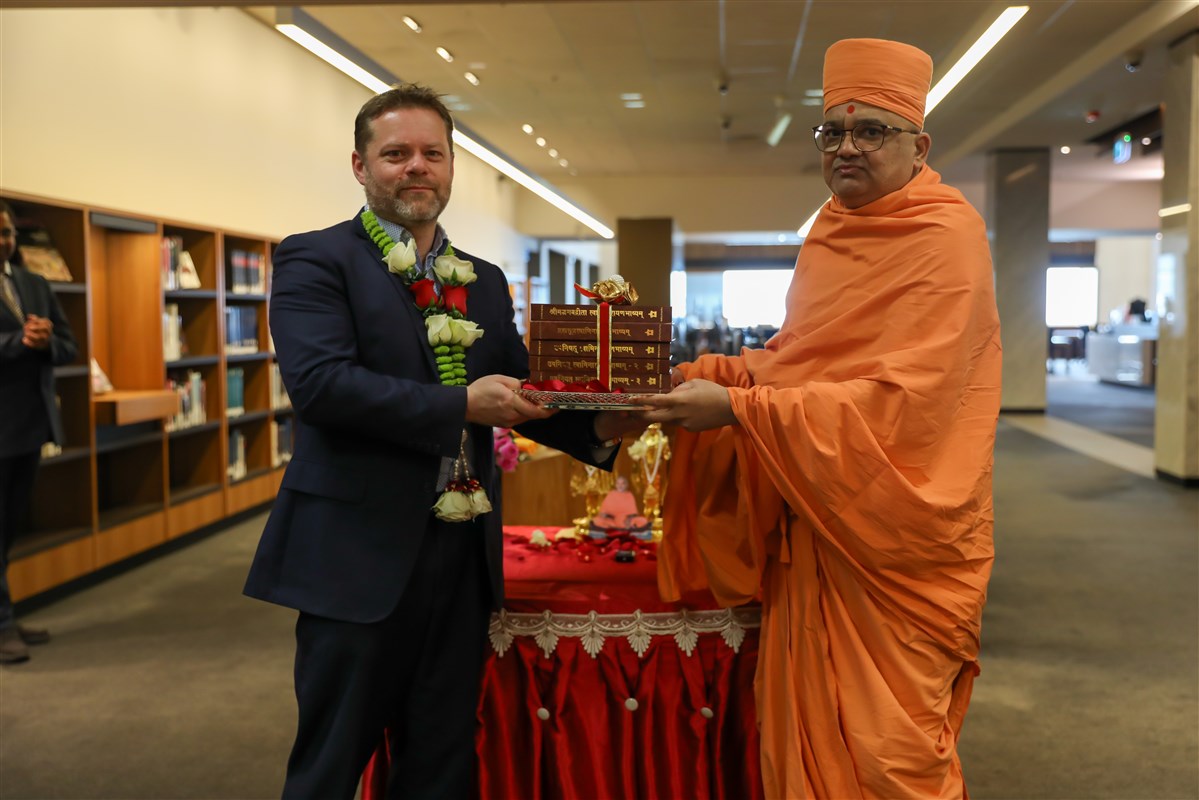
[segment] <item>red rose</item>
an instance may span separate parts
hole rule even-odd
[[[442,297],[444,308],[448,311],[457,311],[465,318],[467,311],[466,303],[467,299],[467,287],[463,286],[443,286],[442,291]]]
[[[435,291],[435,284],[433,279],[425,278],[412,283],[409,288],[414,297],[417,307],[423,310],[437,306],[439,301]]]

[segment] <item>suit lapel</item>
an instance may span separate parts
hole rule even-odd
[[[436,363],[432,351],[428,344],[427,331],[421,311],[417,308],[411,292],[399,276],[389,271],[378,248],[367,235],[360,218],[354,218],[354,228],[369,258],[376,269],[382,270],[387,281],[397,293],[400,306],[411,327],[420,351],[432,374],[437,377]]]

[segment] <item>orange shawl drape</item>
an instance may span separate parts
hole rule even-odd
[[[762,647],[756,683],[767,798],[958,796],[965,794],[955,743],[976,671],[981,617],[993,556],[992,455],[999,404],[1000,342],[989,251],[982,219],[926,165],[904,188],[856,210],[830,199],[801,249],[787,301],[787,321],[763,350],[745,350],[737,357],[705,356],[683,368],[686,378],[703,378],[727,385],[739,425],[698,434],[677,432],[658,579],[667,599],[706,586],[727,606],[761,596],[764,614]]]

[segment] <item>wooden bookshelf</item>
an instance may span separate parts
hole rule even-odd
[[[0,195],[13,207],[18,227],[39,225],[48,231],[71,271],[71,280],[51,284],[79,343],[79,359],[54,371],[66,437],[61,454],[43,459],[35,482],[31,527],[13,546],[8,574],[14,599],[19,601],[274,499],[284,470],[272,467],[270,373],[273,360],[267,326],[270,265],[276,242],[261,236],[13,192],[0,188]],[[247,414],[231,420],[226,412],[227,370],[232,365],[244,370]],[[253,351],[229,347],[226,309],[238,309],[257,334]],[[198,373],[203,414],[180,420],[181,395],[168,387],[170,380],[182,385]],[[235,430],[245,439],[246,471],[237,481],[229,478],[229,435]],[[111,392],[95,393],[88,365],[94,359],[114,386]],[[167,316],[176,317],[178,339],[167,342]],[[198,287],[187,277],[184,250],[194,266]],[[196,395],[188,394],[188,408],[194,407]]]

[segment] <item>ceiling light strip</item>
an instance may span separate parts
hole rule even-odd
[[[1159,217],[1162,218],[1185,213],[1190,212],[1193,206],[1189,203],[1184,203],[1178,205],[1162,208],[1157,212]]]
[[[305,48],[356,81],[377,93],[381,93],[390,89],[389,85],[293,23],[276,24],[276,29],[293,41]]]
[[[1008,6],[930,91],[925,108],[925,118],[981,60],[1014,26],[1029,10],[1029,6]],[[808,235],[821,209],[819,207],[800,227],[797,232],[801,239]]]
[[[594,231],[607,240],[615,237],[614,231],[595,218],[580,209],[555,192],[525,173],[461,131],[456,129],[454,133],[454,143],[515,181],[519,184]]]
[[[1028,11],[1030,7],[1025,6],[1009,6],[1000,15],[929,92],[925,109],[925,118],[952,90],[996,45]]]
[[[288,8],[276,10],[276,30],[375,93],[388,91],[395,81],[387,82],[358,64],[359,60],[369,63],[379,74],[394,78],[381,67],[321,25],[300,9]],[[454,143],[606,239],[615,238],[614,231],[555,191],[459,129],[454,129]],[[315,37],[305,27],[320,30],[322,38]],[[324,42],[326,38],[339,46],[335,48]],[[354,52],[354,59],[349,58],[344,52]]]

